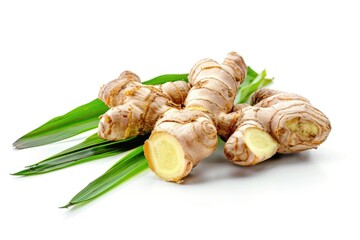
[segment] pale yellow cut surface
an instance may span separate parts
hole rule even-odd
[[[270,134],[260,129],[256,128],[247,128],[244,134],[244,141],[250,150],[260,159],[265,159],[269,158],[275,154],[278,146],[278,143],[272,138]]]
[[[147,158],[149,163],[149,167],[161,178],[167,181],[173,181],[177,182],[182,178],[184,173],[186,170],[186,162],[184,158],[184,153],[180,144],[175,137],[167,133],[159,132],[152,135],[150,139],[145,143],[145,154]]]

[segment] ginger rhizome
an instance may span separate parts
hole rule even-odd
[[[251,106],[243,104],[235,106],[232,113],[225,115],[220,123],[218,135],[224,140],[227,140],[224,147],[224,153],[228,159],[239,165],[245,166],[254,165],[270,158],[276,153],[294,153],[310,149],[316,147],[325,141],[331,129],[330,123],[327,117],[320,111],[311,105],[309,101],[303,97],[298,95],[269,89],[261,89],[254,93],[251,100]]]
[[[246,75],[247,68],[241,56],[234,52],[230,52],[221,65],[212,59],[204,59],[198,62],[191,70],[188,77],[191,88],[185,100],[183,109],[177,109],[173,108],[165,112],[164,116],[158,120],[150,137],[145,143],[144,147],[144,151],[150,167],[159,177],[167,181],[181,182],[200,161],[214,152],[218,144],[217,133],[217,127],[222,116],[232,111],[234,99],[238,88],[243,81]]]
[[[300,95],[267,89],[261,89],[254,93],[251,99],[251,104],[233,104],[238,88],[246,76],[247,68],[242,57],[234,52],[230,52],[221,64],[211,59],[204,59],[195,64],[188,76],[189,84],[183,81],[179,81],[156,86],[142,85],[138,76],[128,71],[123,72],[118,78],[103,86],[100,91],[99,98],[112,108],[102,116],[98,128],[99,136],[108,140],[119,140],[138,135],[152,132],[149,138],[144,145],[144,152],[151,170],[163,180],[175,182],[181,182],[199,162],[214,152],[218,143],[218,136],[225,141],[224,150],[225,156],[231,161],[238,165],[247,166],[257,164],[270,158],[276,153],[294,153],[315,148],[325,141],[331,129],[329,120],[323,113],[311,105],[309,101]]]
[[[184,81],[168,82],[161,85],[150,86],[141,84],[140,78],[135,74],[129,71],[124,71],[118,78],[103,86],[100,90],[99,95],[99,99],[103,101],[107,106],[111,107],[105,114],[101,116],[98,128],[98,133],[100,137],[109,140],[120,140],[139,135],[148,133],[152,130],[157,119],[166,111],[170,108],[180,109],[185,99],[190,88],[188,83]]]

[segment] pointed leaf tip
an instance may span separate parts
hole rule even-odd
[[[33,175],[38,173],[38,171],[34,169],[32,167],[30,168],[24,169],[20,171],[13,173],[11,173],[11,175],[16,176],[24,176]]]
[[[73,206],[75,205],[70,202],[69,203],[63,206],[59,207],[61,209],[66,209],[64,208],[68,209]]]
[[[27,175],[27,174],[23,172],[27,170],[22,170],[14,173],[10,173],[10,175],[15,176],[22,176]]]

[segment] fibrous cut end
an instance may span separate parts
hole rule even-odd
[[[249,128],[245,130],[244,135],[244,141],[247,146],[250,150],[256,157],[257,161],[255,164],[259,162],[261,162],[273,156],[276,152],[278,147],[278,143],[273,139],[271,135],[267,132],[257,128]]]
[[[186,160],[184,152],[181,145],[175,137],[168,133],[164,132],[157,132],[152,134],[150,138],[145,142],[144,147],[144,152],[150,168],[157,175],[164,180],[174,182],[180,183],[185,176],[188,175],[192,168],[192,164],[191,161]]]
[[[296,133],[299,138],[303,141],[307,141],[313,138],[317,135],[319,131],[317,125],[310,121],[305,121],[301,122],[299,118],[294,118],[292,119],[287,121],[286,123],[286,127],[292,132]]]

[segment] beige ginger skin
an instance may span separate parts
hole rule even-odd
[[[204,59],[198,62],[191,70],[188,77],[191,88],[184,102],[185,108],[181,109],[171,109],[165,112],[164,116],[157,121],[154,129],[150,137],[144,144],[144,151],[150,167],[159,177],[167,181],[181,182],[199,162],[214,152],[218,144],[217,133],[217,128],[222,115],[229,113],[232,109],[234,100],[238,87],[243,81],[246,75],[247,68],[241,56],[234,52],[230,52],[221,65],[212,59]]]
[[[98,128],[98,133],[101,138],[108,140],[120,140],[139,135],[148,133],[152,130],[157,119],[166,111],[170,108],[179,109],[184,101],[190,88],[188,83],[184,81],[168,82],[161,85],[151,86],[141,84],[140,78],[135,74],[129,71],[124,71],[118,78],[101,87],[99,94],[99,99],[103,101],[107,106],[111,107],[105,114],[101,116]]]

